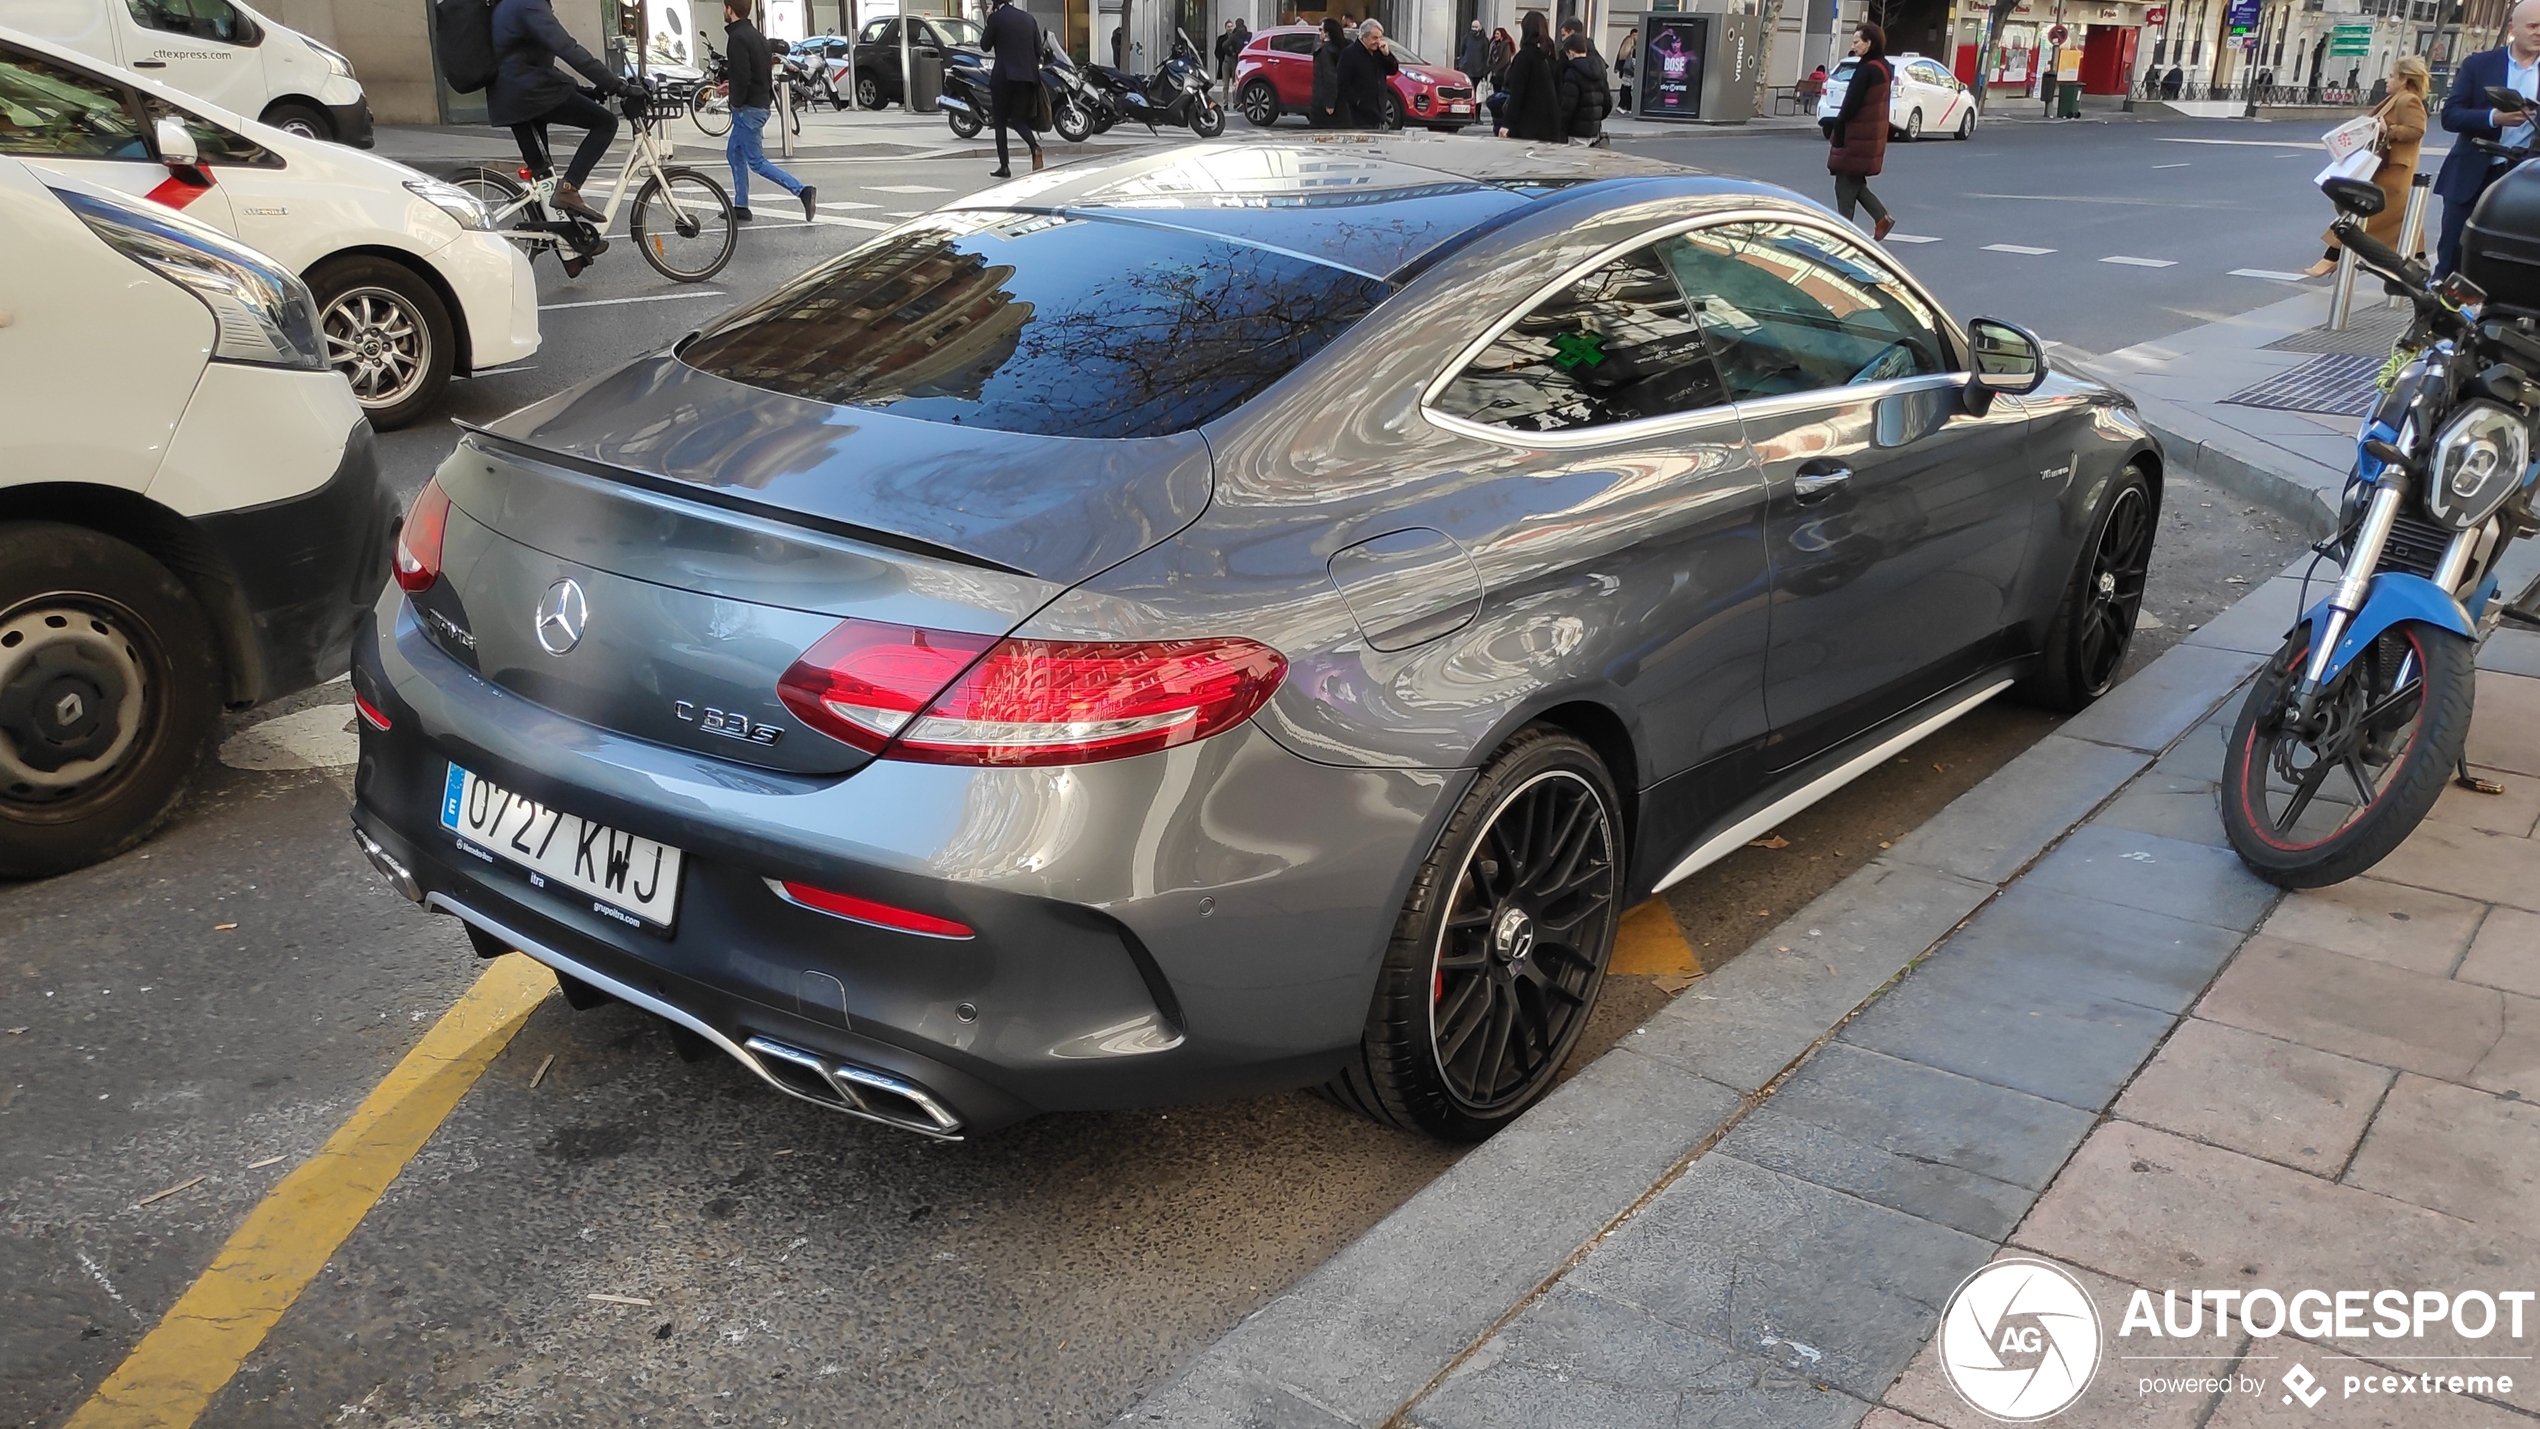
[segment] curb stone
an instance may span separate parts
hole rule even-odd
[[[2108,699],[2021,755],[1689,991],[1385,1219],[1259,1309],[1120,1416],[1118,1425],[1321,1429],[1386,1425],[1466,1371],[1528,1307],[1577,1320],[1596,1287],[1569,1285],[1566,1273],[1684,1178],[1763,1177],[1755,1195],[1786,1200],[1779,1174],[1714,1148],[1820,1049],[2065,837],[2203,723],[2264,657],[2199,639],[2201,630],[2148,664]],[[2265,582],[2236,606],[2282,597]],[[2076,846],[2064,863],[2093,862],[2102,850]],[[1953,1241],[1943,1260],[1972,1253]]]

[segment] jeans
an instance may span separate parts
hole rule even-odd
[[[551,123],[584,129],[586,133],[567,168],[563,180],[578,189],[586,181],[610,145],[618,128],[616,116],[606,107],[586,95],[577,94],[553,107],[534,121],[511,125],[526,165],[536,173],[544,173],[551,163],[546,130]]]
[[[748,178],[753,171],[791,194],[800,194],[803,184],[765,157],[762,142],[762,131],[769,119],[770,110],[764,107],[750,108],[735,107],[732,111],[732,126],[727,139],[727,155],[733,178],[733,197],[736,208],[748,209]]]
[[[1868,211],[1874,220],[1886,220],[1890,215],[1885,206],[1869,189],[1866,177],[1855,175],[1835,175],[1835,195],[1837,212],[1848,222],[1852,219],[1856,204]]]

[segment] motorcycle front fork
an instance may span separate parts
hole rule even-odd
[[[2352,546],[2338,587],[2332,595],[2322,629],[2314,630],[2302,681],[2298,689],[2293,721],[2297,728],[2308,728],[2335,649],[2363,605],[2369,585],[2407,492],[2404,478],[2395,472],[2384,472]]]

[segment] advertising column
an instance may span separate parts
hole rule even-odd
[[[1710,17],[1654,14],[1648,16],[1640,80],[1645,90],[1640,109],[1641,118],[1695,120],[1700,118],[1704,62],[1708,50]]]

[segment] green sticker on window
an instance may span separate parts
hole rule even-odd
[[[1595,366],[1605,360],[1600,333],[1588,332],[1558,334],[1552,341],[1557,353],[1552,364],[1560,370],[1568,371],[1583,366]]]

